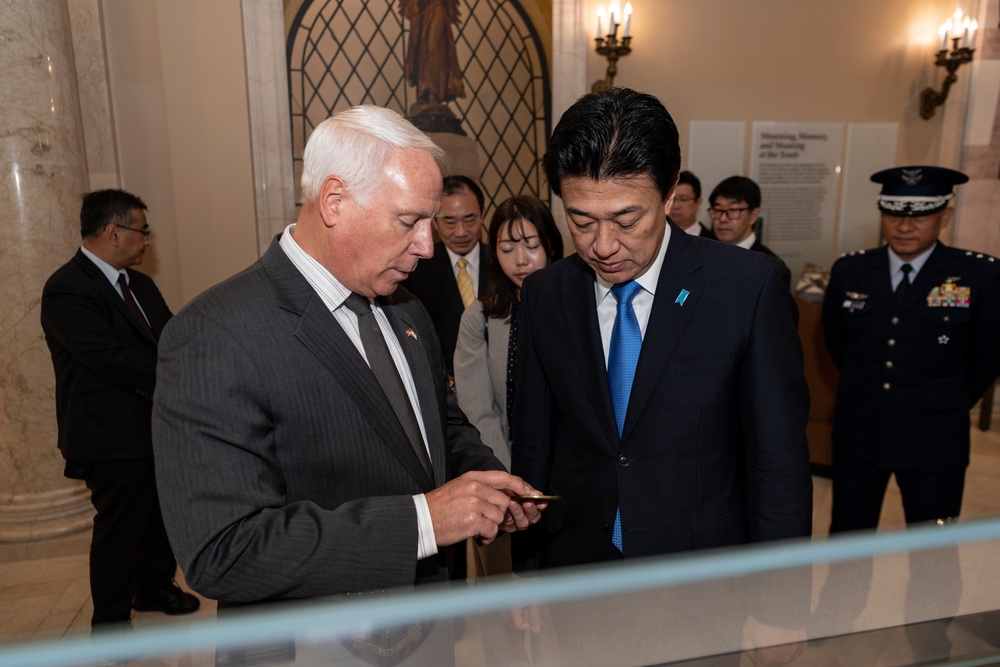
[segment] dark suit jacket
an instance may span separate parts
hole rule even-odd
[[[611,529],[617,507],[621,507],[626,558],[808,535],[811,530],[812,491],[805,431],[808,406],[801,347],[796,329],[797,311],[788,288],[788,272],[780,261],[757,253],[691,236],[673,226],[637,367],[622,438],[615,423],[596,308],[594,272],[576,255],[531,276],[522,290],[520,368],[511,470],[542,491],[563,496],[550,506],[540,524],[514,537],[515,565],[520,569],[601,561],[611,558]],[[690,292],[683,304],[677,302],[682,289]]]
[[[828,350],[841,371],[834,416],[833,437],[835,452],[843,451],[887,469],[912,470],[961,470],[969,464],[970,434],[969,411],[1000,371],[1000,262],[991,257],[945,246],[939,242],[917,275],[898,308],[892,291],[887,247],[863,251],[839,259],[833,266],[823,309],[823,323]],[[928,293],[947,282],[970,288],[968,306],[929,306]]]
[[[380,302],[402,345],[416,383],[435,476],[429,480],[371,370],[326,306],[275,241],[259,262],[196,298],[175,317],[163,333],[153,423],[158,485],[166,528],[190,586],[207,596],[229,602],[308,597],[402,586],[446,577],[442,554],[417,562],[417,515],[411,496],[426,492],[467,470],[503,468],[458,408],[446,380],[445,369],[432,323],[420,303],[403,289]]]
[[[774,257],[777,257],[776,253],[775,253],[761,242],[760,236],[757,237],[751,247],[750,250],[767,254]]]
[[[456,346],[460,321],[465,308],[463,304],[449,256],[443,242],[438,242],[434,247],[433,258],[420,260],[416,268],[403,285],[423,303],[435,325],[448,373],[453,375],[453,358]],[[486,289],[489,271],[489,259],[488,248],[480,242],[480,264],[477,296],[481,297]]]
[[[91,260],[79,250],[75,256],[52,275],[44,285],[41,302],[41,323],[52,358],[56,379],[56,407],[59,447],[67,461],[118,460],[152,457],[150,421],[156,370],[157,347],[136,321],[115,288]],[[172,314],[153,281],[138,271],[128,270],[130,288],[145,313],[154,333],[159,334]]]

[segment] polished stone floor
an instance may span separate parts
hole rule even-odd
[[[92,611],[87,575],[87,554],[89,535],[84,534],[28,545],[0,545],[0,645],[35,639],[85,635],[89,630],[89,619]],[[994,419],[993,431],[983,433],[974,428],[972,432],[972,462],[968,473],[962,516],[964,520],[1000,514],[1000,419]],[[827,534],[831,501],[830,481],[816,476],[814,480],[814,536]],[[894,528],[904,525],[899,491],[891,484],[883,509],[881,528]],[[133,625],[140,627],[171,623],[174,619],[155,613],[136,613]],[[214,617],[215,604],[205,599],[197,615],[207,618]]]

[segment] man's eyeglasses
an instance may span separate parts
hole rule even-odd
[[[112,224],[117,227],[124,230],[136,232],[141,234],[148,239],[151,233],[151,230],[147,230],[134,228],[115,223]]]
[[[724,217],[726,219],[732,221],[740,218],[744,212],[750,210],[749,207],[724,209],[714,207],[707,209],[712,219],[719,219]]]
[[[691,196],[675,196],[674,199],[675,202],[684,203],[689,203],[696,200],[698,198]]]

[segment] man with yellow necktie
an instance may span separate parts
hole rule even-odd
[[[416,269],[402,285],[421,300],[434,322],[448,369],[449,376],[453,375],[453,359],[461,317],[464,311],[486,288],[489,272],[487,268],[488,254],[481,240],[484,200],[483,192],[472,179],[461,175],[444,177],[440,214],[435,218],[434,226],[441,240],[435,244],[433,258],[420,260]]]

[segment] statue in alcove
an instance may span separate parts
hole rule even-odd
[[[447,105],[449,101],[465,97],[464,85],[451,26],[459,22],[459,0],[400,0],[400,9],[403,15],[410,23],[409,39],[406,52],[405,73],[408,82],[416,87],[417,101],[409,108],[409,119],[422,130],[452,132],[463,134],[459,122]]]

